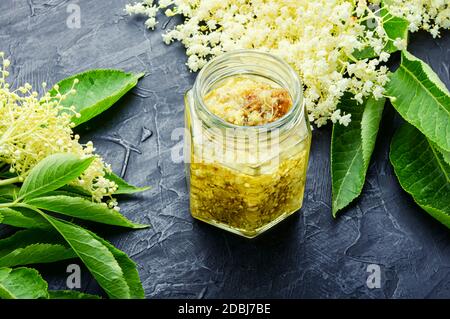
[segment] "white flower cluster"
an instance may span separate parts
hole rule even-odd
[[[428,31],[435,37],[440,36],[440,29],[450,29],[450,0],[392,0],[389,8],[393,14],[404,18],[410,22],[409,28],[411,32],[415,32],[421,29]]]
[[[126,11],[130,14],[146,14],[151,21],[151,27],[156,26],[153,22],[158,8],[164,8],[166,15],[182,14],[185,18],[184,22],[163,35],[163,40],[168,44],[175,40],[180,41],[185,45],[188,58],[187,66],[194,72],[203,67],[208,59],[234,49],[257,49],[276,54],[287,61],[298,72],[305,86],[305,98],[310,120],[319,126],[326,124],[328,120],[346,125],[350,122],[350,114],[344,114],[336,108],[345,91],[353,93],[357,101],[362,103],[365,98],[371,95],[378,99],[384,96],[384,87],[388,80],[388,68],[382,64],[389,59],[389,53],[383,51],[387,41],[392,40],[399,49],[407,47],[403,39],[389,39],[382,26],[383,19],[380,15],[379,1],[321,0],[312,1],[304,0],[160,0],[158,6],[151,0],[146,1],[127,6]],[[358,60],[354,52],[368,47],[372,47],[378,58]]]
[[[159,9],[158,6],[157,6],[153,4],[154,0],[145,0],[141,3],[136,3],[132,5],[126,5],[125,10],[127,13],[131,15],[136,14],[140,14],[144,15],[148,17],[146,21],[145,22],[146,27],[153,30],[157,23],[156,19],[156,15]]]
[[[49,155],[57,153],[71,153],[77,155],[81,158],[85,158],[95,156],[94,160],[87,170],[76,180],[72,184],[90,192],[94,201],[100,202],[104,198],[112,200],[112,195],[117,189],[117,185],[104,177],[106,172],[111,172],[111,168],[103,162],[99,156],[94,154],[95,149],[91,141],[84,145],[79,144],[79,136],[74,134],[72,130],[73,126],[71,119],[72,115],[77,114],[74,107],[65,108],[59,103],[69,95],[76,92],[73,88],[66,96],[59,93],[54,97],[47,93],[39,99],[37,92],[33,91],[31,85],[27,83],[13,91],[6,79],[9,75],[8,68],[10,61],[4,58],[4,53],[0,51],[0,167],[7,165],[11,173],[17,174],[22,181],[30,170],[39,162]],[[47,84],[43,83],[44,89]],[[75,80],[74,85],[79,81]],[[60,89],[55,85],[56,90]]]

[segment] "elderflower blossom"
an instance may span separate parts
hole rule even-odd
[[[155,5],[153,0],[145,0],[141,3],[134,3],[133,5],[129,5],[129,4],[125,6],[125,11],[129,14],[131,15],[136,14],[141,14],[147,16],[148,18],[145,22],[145,26],[149,29],[154,29],[157,23],[156,19],[156,15],[159,8]]]
[[[440,29],[450,29],[450,2],[447,0],[393,0],[390,2],[389,9],[394,15],[402,17],[409,21],[409,28],[411,32],[415,32],[421,29],[425,30],[431,33],[434,37],[438,37],[440,34]]]
[[[310,121],[320,126],[326,124],[329,120],[347,125],[351,117],[335,110],[344,92],[348,91],[354,94],[356,102],[363,103],[364,99],[371,95],[378,99],[384,97],[384,87],[388,80],[388,69],[382,64],[390,58],[390,53],[383,51],[387,42],[391,40],[400,49],[406,48],[406,41],[402,39],[389,39],[381,24],[383,19],[379,14],[380,0],[367,1],[363,0],[352,1],[346,0],[270,0],[160,0],[157,5],[154,0],[148,0],[126,6],[125,11],[130,14],[145,14],[148,18],[152,29],[158,8],[164,10],[167,16],[179,14],[185,17],[185,21],[163,35],[163,40],[167,45],[176,40],[183,43],[188,57],[187,66],[195,72],[202,68],[210,58],[235,49],[256,49],[276,54],[285,60],[297,71],[305,86],[305,101]],[[413,15],[407,13],[418,6],[416,3],[426,3],[420,12],[421,17],[426,17],[425,9],[430,9],[429,18],[423,18],[421,24],[424,28],[423,20],[434,20],[435,26],[448,27],[448,5],[445,0],[411,1],[416,5],[408,5],[408,0],[396,0],[397,7],[403,10],[401,15],[412,19]],[[379,57],[372,59],[357,60],[354,56],[354,52],[371,46]],[[372,28],[365,25],[366,20],[372,22]]]
[[[381,63],[389,57],[388,53],[377,59],[357,61],[352,52],[371,46],[381,53],[387,40],[383,28],[379,27],[369,32],[360,22],[373,12],[365,2],[359,1],[358,11],[352,2],[340,0],[302,1],[282,0],[275,1],[255,0],[167,0],[159,4],[160,9],[171,5],[171,13],[186,15],[184,23],[177,26],[164,35],[164,42],[181,41],[185,46],[188,57],[187,65],[193,72],[202,68],[209,58],[234,49],[249,49],[254,48],[275,54],[287,61],[299,74],[305,86],[305,101],[309,114],[309,119],[319,126],[326,124],[328,120],[348,125],[350,117],[343,113],[335,111],[341,97],[347,90],[358,95],[356,100],[362,103],[364,98],[372,95],[374,88],[384,87],[388,80],[387,73],[389,69],[381,67]],[[147,4],[138,3],[125,9],[131,14],[143,13]],[[382,19],[374,15],[374,19]]]
[[[78,117],[74,107],[66,108],[59,103],[75,92],[73,88],[66,94],[57,93],[54,99],[48,92],[39,99],[37,92],[33,91],[31,85],[27,83],[13,91],[6,79],[9,74],[7,68],[10,64],[9,60],[4,58],[4,53],[0,51],[0,167],[5,164],[9,165],[11,173],[17,174],[20,180],[24,180],[31,169],[39,162],[49,155],[59,153],[71,153],[77,155],[80,159],[94,157],[93,162],[80,177],[71,183],[74,186],[78,186],[91,193],[93,200],[99,202],[104,198],[109,198],[108,206],[114,208],[118,203],[112,199],[112,195],[117,189],[117,184],[105,178],[105,174],[112,171],[110,166],[106,165],[99,156],[94,154],[95,149],[91,141],[83,145],[79,143],[79,135],[75,135],[72,130],[73,126],[71,118],[74,113]],[[58,85],[53,88],[58,92]],[[43,83],[44,89],[47,84]],[[75,80],[74,85],[79,81]]]

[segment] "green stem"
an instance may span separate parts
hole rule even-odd
[[[0,186],[3,186],[12,184],[20,182],[21,180],[19,176],[16,177],[3,180],[0,180]]]
[[[1,204],[0,205],[0,209],[3,208],[10,208],[14,206],[14,203],[3,203]]]

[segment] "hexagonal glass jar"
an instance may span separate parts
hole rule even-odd
[[[240,50],[224,54],[208,63],[200,72],[192,89],[187,92],[185,98],[185,121],[186,125],[185,146],[186,175],[190,193],[190,209],[193,217],[223,229],[249,238],[253,238],[272,227],[301,208],[303,199],[311,140],[311,132],[304,107],[301,82],[294,70],[285,62],[273,55],[253,50]],[[212,113],[205,104],[204,97],[226,80],[234,76],[247,77],[285,89],[289,92],[293,104],[287,114],[271,123],[257,126],[240,126],[229,123]]]

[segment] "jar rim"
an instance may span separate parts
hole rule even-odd
[[[235,130],[250,131],[257,131],[261,130],[270,131],[282,128],[285,124],[289,123],[298,116],[303,121],[305,114],[303,98],[303,89],[302,82],[298,75],[290,65],[281,58],[273,54],[254,49],[243,49],[241,50],[232,50],[210,60],[200,71],[195,81],[193,89],[193,94],[201,109],[208,117],[214,125],[225,128],[230,128]],[[261,125],[249,126],[233,124],[223,119],[215,114],[206,106],[201,89],[202,89],[201,81],[210,69],[224,61],[231,58],[240,56],[241,55],[252,55],[256,57],[260,57],[271,60],[283,67],[294,84],[294,89],[287,88],[293,101],[291,109],[282,117],[272,122]]]

